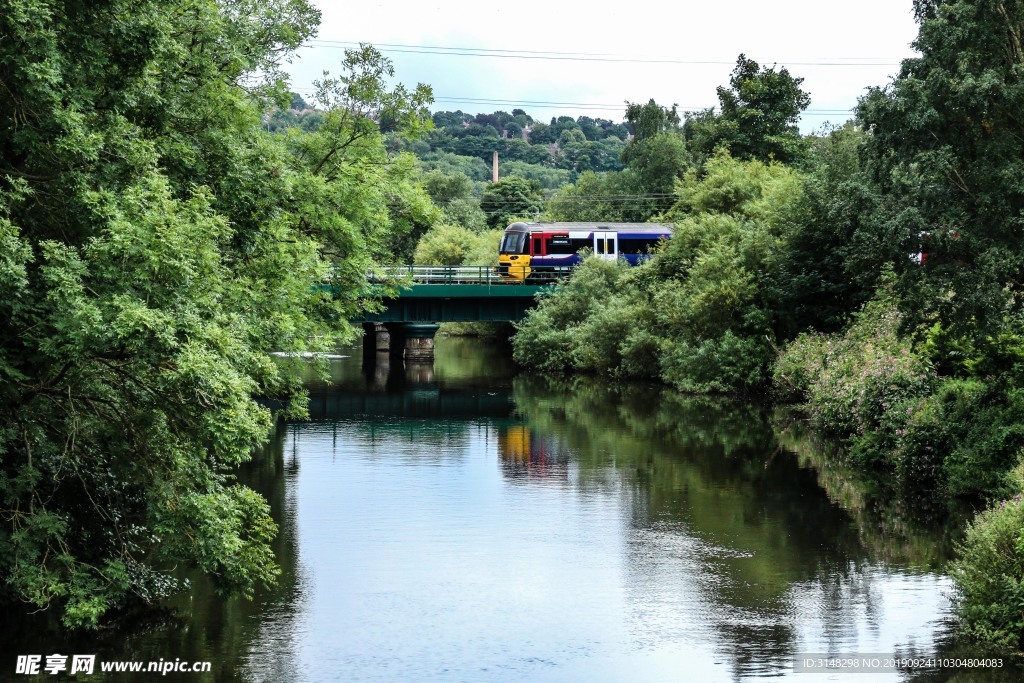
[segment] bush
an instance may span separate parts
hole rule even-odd
[[[571,372],[574,367],[572,337],[569,329],[557,326],[549,313],[541,307],[530,310],[526,319],[517,325],[517,332],[514,338],[513,349],[513,360],[520,365],[558,374]]]
[[[610,297],[571,332],[575,365],[579,369],[618,377],[657,378],[661,343],[649,330],[654,316],[646,299],[634,286],[629,275],[620,279],[622,285],[620,293]]]
[[[964,406],[962,410],[950,416],[949,423],[956,430],[950,439],[955,446],[943,462],[943,470],[947,491],[954,495],[969,495],[980,493],[991,495],[1008,495],[1011,486],[1005,474],[1014,464],[1018,454],[1024,446],[1024,424],[1020,423],[1024,411],[1024,389],[1003,390],[994,384],[978,394],[976,400]]]
[[[929,394],[936,383],[934,372],[926,359],[914,352],[910,341],[899,334],[900,316],[888,285],[884,285],[857,316],[855,321],[843,335],[802,335],[786,349],[776,366],[774,374],[777,389],[785,395],[802,397],[816,427],[830,433],[844,436],[869,434],[891,447],[900,423],[899,413]]]
[[[581,324],[572,330],[573,353],[576,367],[583,370],[607,374],[617,374],[622,362],[620,346],[631,330],[638,324],[636,311],[632,308],[630,299],[624,296],[612,296],[604,302],[602,306],[589,315]]]
[[[624,321],[620,311],[608,311],[606,304],[617,290],[626,266],[589,257],[576,270],[572,279],[559,285],[554,292],[546,297],[518,324],[513,349],[513,359],[521,365],[557,372],[570,372],[580,366],[596,371],[608,371],[617,358],[614,335],[623,331]],[[601,323],[595,323],[595,316],[608,320],[615,331],[600,329]],[[606,360],[600,359],[603,352]]]
[[[843,335],[803,334],[790,344],[778,360],[773,372],[775,389],[783,397],[802,401],[816,427],[829,433],[850,438],[850,452],[859,461],[878,463],[895,474],[899,482],[938,489],[952,496],[1005,495],[1007,491],[1006,473],[1024,445],[1024,426],[1018,417],[1024,413],[1024,390],[1011,387],[1008,380],[938,378],[929,359],[917,352],[908,339],[899,334],[900,317],[886,285],[882,287]],[[933,351],[936,334],[931,330],[922,348]]]
[[[650,379],[658,379],[661,354],[663,345],[661,339],[642,326],[635,326],[630,328],[619,347],[619,351],[622,361],[622,374],[627,377]]]
[[[691,393],[734,393],[755,391],[767,383],[772,350],[764,338],[738,336],[727,330],[720,338],[691,342],[683,340],[670,343],[662,359],[661,373],[663,378],[683,391]]]
[[[809,398],[812,384],[821,374],[828,352],[827,348],[836,338],[816,333],[803,333],[785,347],[784,352],[779,355],[772,369],[772,381],[776,396],[783,401],[791,403],[801,403]]]
[[[916,402],[909,403],[903,411],[891,416],[890,420],[900,422],[893,426],[896,438],[891,458],[899,479],[905,482],[925,482],[937,485],[946,480],[944,465],[945,459],[965,433],[965,428],[982,400],[986,388],[985,384],[977,380],[945,379],[934,392]],[[957,493],[965,492],[963,487],[954,487]]]
[[[957,610],[961,621],[960,629],[967,638],[1002,651],[1020,653],[1024,645],[1024,499],[1018,494],[995,505],[978,515],[968,528],[964,541],[958,549],[958,558],[951,566],[951,574],[957,589]],[[1019,465],[1013,472],[1018,491],[1024,490],[1024,467]]]

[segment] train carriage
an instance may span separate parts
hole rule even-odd
[[[581,261],[580,252],[586,249],[598,258],[613,260],[622,258],[633,266],[647,257],[661,241],[671,238],[672,229],[669,225],[653,223],[556,222],[546,223],[517,222],[510,225],[504,232],[499,249],[499,272],[504,278],[521,281],[544,279],[566,271]]]

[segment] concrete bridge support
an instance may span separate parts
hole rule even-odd
[[[385,353],[392,357],[415,363],[432,363],[434,359],[434,339],[439,326],[435,323],[364,323],[363,353],[366,359]]]
[[[434,359],[434,338],[440,325],[433,323],[405,323],[405,362],[410,363],[432,363]]]

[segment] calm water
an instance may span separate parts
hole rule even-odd
[[[275,547],[283,570],[280,585],[251,602],[218,600],[201,580],[167,617],[76,640],[56,639],[38,622],[8,619],[6,652],[13,653],[98,653],[101,660],[209,660],[214,673],[165,676],[162,681],[731,681],[752,679],[855,680],[844,674],[794,674],[793,658],[812,653],[881,656],[947,653],[950,581],[940,572],[952,542],[923,501],[889,501],[877,495],[755,406],[679,397],[656,387],[632,386],[616,389],[597,382],[551,383],[514,374],[503,351],[473,342],[442,340],[434,368],[361,368],[358,356],[333,363],[334,385],[314,387],[310,422],[282,425],[272,445],[242,473],[242,480],[267,496],[282,530]],[[940,675],[874,674],[869,680],[1019,680],[1020,671],[956,677],[948,670]],[[98,674],[81,680],[143,681],[154,677]]]

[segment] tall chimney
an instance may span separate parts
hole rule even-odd
[[[496,149],[493,153],[492,166],[492,182],[498,182],[499,178],[498,156],[498,152]]]

